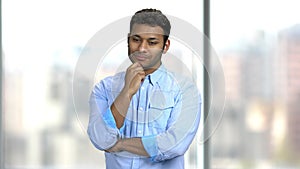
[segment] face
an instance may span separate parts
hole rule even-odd
[[[164,46],[164,32],[162,28],[158,26],[151,26],[144,24],[134,24],[131,32],[129,35],[128,43],[128,47],[129,57],[132,62],[133,63],[138,62],[143,66],[144,70],[156,70],[161,64],[161,57],[163,53],[166,53],[169,48],[170,42],[168,39]]]

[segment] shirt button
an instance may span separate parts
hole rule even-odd
[[[140,108],[138,109],[142,111],[144,109],[142,107],[138,107]]]
[[[140,130],[138,130],[138,133],[141,134],[143,132]]]
[[[143,90],[146,88],[142,87],[140,88]]]

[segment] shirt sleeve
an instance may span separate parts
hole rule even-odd
[[[193,84],[188,84],[186,83],[181,86],[181,93],[178,97],[170,117],[168,121],[168,127],[166,131],[157,135],[146,136],[142,137],[142,142],[145,149],[150,156],[153,162],[158,162],[168,160],[184,154],[187,150],[195,136],[200,122],[201,108],[201,98],[199,93],[197,89]]]
[[[114,145],[117,141],[120,135],[120,132],[116,125],[114,118],[110,109],[110,105],[109,104],[107,95],[105,91],[104,83],[102,82],[101,82],[95,86],[90,96],[89,103],[90,112],[87,132],[91,141],[96,148],[100,150],[104,150],[108,149]]]

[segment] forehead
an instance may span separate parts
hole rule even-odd
[[[144,35],[159,36],[163,36],[164,34],[164,32],[162,28],[158,26],[152,26],[144,24],[134,24],[132,27],[132,29],[130,35]]]

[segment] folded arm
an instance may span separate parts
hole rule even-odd
[[[122,139],[118,140],[116,144],[111,148],[105,151],[108,152],[114,152],[127,151],[132,153],[135,154],[147,157],[149,157],[149,155],[145,149],[142,143],[142,142],[141,138],[129,138],[125,139]]]
[[[140,138],[128,138],[120,140],[111,148],[106,151],[111,152],[116,152],[127,151],[131,153],[148,157],[151,157],[152,161],[156,162],[168,160],[184,154],[187,150],[195,136],[197,131],[198,126],[200,122],[200,118],[201,100],[200,96],[195,88],[190,86],[184,92],[182,98],[181,96],[173,109],[172,114],[169,120],[169,125],[168,129],[164,132],[156,135],[145,136]]]
[[[187,150],[192,142],[197,132],[198,127],[200,122],[201,108],[201,98],[199,93],[197,89],[194,85],[187,85],[185,84],[181,86],[183,91],[181,96],[178,100],[173,109],[170,117],[168,121],[169,125],[166,131],[157,135],[153,135],[147,136],[142,137],[142,142],[146,151],[147,151],[153,162],[157,162],[166,160],[171,159],[184,154]]]

